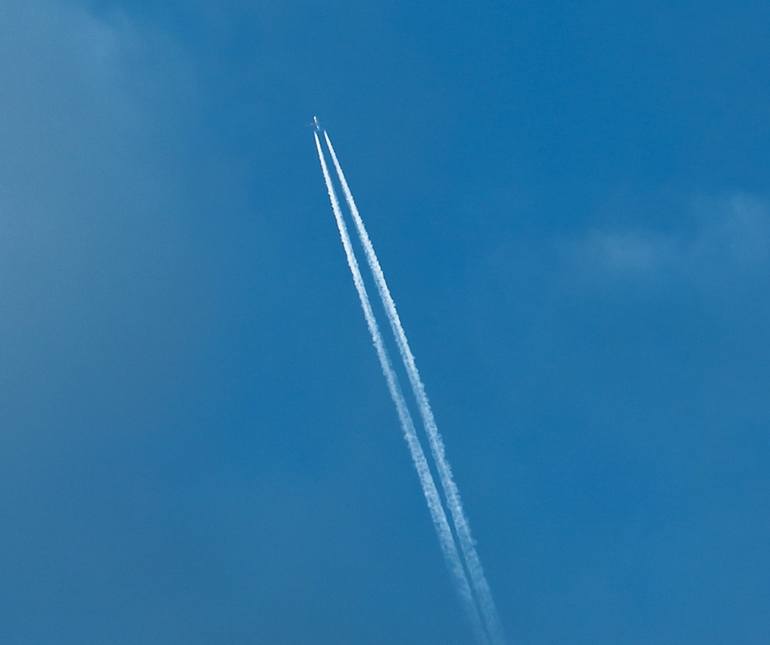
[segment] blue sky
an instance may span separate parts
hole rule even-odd
[[[467,643],[471,639],[451,587],[345,265],[307,124],[314,113],[328,126],[380,256],[420,365],[510,643],[762,643],[770,629],[770,443],[770,302],[770,6],[762,2],[725,3],[306,3],[5,0],[0,8],[0,421],[0,640],[11,645],[84,643]]]

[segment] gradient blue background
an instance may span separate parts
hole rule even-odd
[[[315,113],[329,129],[383,262],[427,385],[511,644],[761,644],[770,632],[770,118],[770,5],[766,2],[499,2],[445,3],[3,0],[0,17],[0,642],[6,644],[461,644],[469,641],[350,282],[306,125]]]

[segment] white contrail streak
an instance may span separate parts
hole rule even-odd
[[[443,440],[437,426],[423,383],[380,264],[328,134],[324,132],[325,140],[366,255],[367,261],[372,272],[391,327],[423,420],[434,460],[467,568],[492,642],[497,645],[505,642],[495,603],[473,540],[469,524],[464,512],[459,492],[446,457]]]
[[[426,458],[381,335],[339,205],[318,137],[314,132],[316,146],[323,175],[333,212],[352,277],[375,349],[392,399],[395,405],[402,428],[438,537],[441,548],[478,642],[487,643],[479,615],[454,539]]]

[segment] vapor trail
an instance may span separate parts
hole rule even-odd
[[[477,642],[483,644],[488,643],[468,581],[437,489],[394,370],[380,333],[341,211],[317,134],[313,133],[324,179],[335,219],[352,277],[366,321],[391,397],[394,402],[408,448],[412,457],[445,560],[455,582],[456,588],[472,626]]]
[[[443,440],[437,426],[423,383],[380,264],[328,134],[324,132],[325,140],[366,255],[367,261],[372,272],[410,382],[425,427],[433,457],[472,584],[480,605],[482,614],[492,642],[497,645],[505,642],[495,603],[473,540],[469,524],[464,512],[459,492],[446,457]]]

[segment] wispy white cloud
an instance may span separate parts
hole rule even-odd
[[[141,352],[153,319],[184,286],[186,245],[191,243],[183,228],[198,204],[184,175],[189,162],[187,119],[197,113],[192,67],[172,41],[121,13],[95,14],[78,2],[8,0],[0,4],[0,92],[3,108],[0,130],[0,292],[4,312],[0,324],[5,349],[0,377],[0,406],[26,420],[29,409],[44,410],[43,402],[53,389],[83,387],[96,370],[94,354],[104,360],[130,342],[135,356]],[[21,404],[25,400],[37,401],[33,406]],[[22,427],[17,421],[7,431]]]
[[[770,256],[770,206],[766,200],[751,194],[737,192],[723,197],[702,197],[692,200],[687,217],[692,225],[673,231],[639,227],[631,229],[605,228],[590,230],[581,237],[564,242],[563,247],[568,258],[570,270],[577,270],[581,276],[594,280],[619,279],[679,279],[697,283],[709,280],[716,274],[738,274],[766,269]]]
[[[577,255],[580,260],[601,270],[619,274],[640,273],[647,273],[659,270],[666,260],[673,252],[672,241],[663,236],[635,231],[593,231],[577,243]]]

